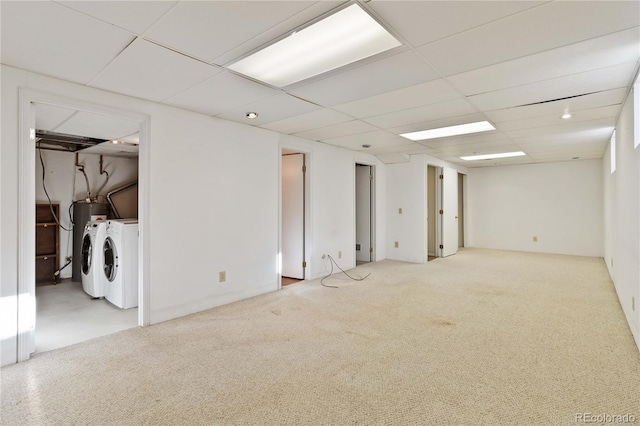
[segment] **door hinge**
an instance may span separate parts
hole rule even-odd
[[[372,182],[373,179],[373,175],[370,175],[369,178]]]
[[[439,210],[439,214],[442,215],[443,215],[443,210],[441,210],[443,209]]]
[[[443,249],[444,247],[441,243],[439,246],[440,249]]]
[[[302,262],[302,267],[305,268],[307,267],[307,262],[305,261]]]
[[[306,173],[307,170],[306,165],[302,167],[302,172],[305,173]]]
[[[439,179],[443,180],[443,176],[444,178],[443,174],[440,174],[439,177]]]
[[[373,248],[370,247],[369,249],[369,253],[373,253]]]

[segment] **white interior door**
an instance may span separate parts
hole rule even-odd
[[[440,256],[445,257],[457,253],[458,248],[458,174],[456,170],[446,167],[440,168],[440,183],[441,189],[440,193],[441,199],[441,210],[440,214],[441,218],[441,229]]]
[[[371,201],[372,171],[370,166],[356,164],[356,261],[371,262],[371,250],[372,246],[371,239]]]
[[[304,175],[304,154],[282,155],[282,276],[299,279],[304,279]]]

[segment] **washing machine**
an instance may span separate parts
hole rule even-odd
[[[103,259],[101,252],[106,235],[106,220],[92,220],[87,222],[84,228],[80,255],[81,261],[81,280],[84,291],[90,296],[94,298],[102,298],[106,296],[106,288],[102,279],[103,271]]]
[[[105,235],[102,252],[103,256],[103,281],[106,288],[106,299],[113,304],[123,309],[138,307],[138,220],[107,220]]]

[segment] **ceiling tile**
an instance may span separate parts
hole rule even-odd
[[[490,132],[486,132],[475,134],[464,135],[434,139],[419,141],[421,145],[440,150],[449,147],[462,147],[472,145],[492,144],[501,141],[506,141],[510,143],[511,139],[503,133],[498,131],[494,131]]]
[[[589,121],[602,118],[616,118],[620,112],[621,106],[617,105],[603,107],[590,109],[574,112],[573,116],[569,119],[562,119],[559,114],[538,117],[526,119],[503,122],[498,125],[498,129],[502,131],[510,131],[545,127],[552,126],[559,126],[570,123],[575,123],[585,121]]]
[[[218,115],[217,117],[250,125],[259,126],[263,124],[281,120],[321,109],[321,107],[288,95],[284,93],[283,93],[249,104],[234,109]],[[255,112],[259,114],[257,118],[249,121],[246,117],[246,112]]]
[[[221,55],[214,58],[212,62],[220,65],[224,65],[236,60],[251,52],[271,43],[286,34],[329,12],[344,3],[344,1],[321,0],[323,1],[309,2],[310,6],[289,17],[285,19],[280,23],[273,26],[227,51]]]
[[[371,97],[335,106],[334,109],[338,110],[357,118],[363,118],[391,113],[400,110],[404,110],[416,107],[433,104],[450,100],[461,97],[459,93],[452,88],[444,79],[439,79],[424,83],[412,86]]]
[[[442,147],[437,149],[438,155],[461,157],[462,156],[466,156],[484,154],[490,154],[519,151],[521,150],[519,146],[508,140],[501,140],[503,141],[488,142],[480,144],[472,144],[460,146],[456,146]]]
[[[381,128],[392,128],[420,122],[436,120],[454,116],[460,116],[476,112],[476,109],[464,99],[454,99],[454,100],[426,106],[399,111],[379,116],[370,117],[363,120]]]
[[[487,111],[530,104],[540,102],[546,102],[551,100],[615,89],[627,86],[636,67],[636,63],[632,62],[605,68],[599,69],[529,84],[468,97],[470,101],[482,111]]]
[[[48,131],[52,131],[66,120],[76,113],[76,110],[39,103],[34,103],[36,115],[36,129]]]
[[[83,84],[88,82],[129,44],[135,38],[130,33],[53,2],[17,1],[1,1],[0,5],[2,9],[0,26],[1,30],[1,63]]]
[[[384,146],[378,147],[374,147],[367,149],[367,153],[376,155],[380,154],[401,153],[405,153],[409,151],[414,152],[419,150],[428,151],[430,150],[414,142],[409,141],[405,141],[403,144],[399,145]]]
[[[79,111],[74,115],[58,127],[54,129],[54,131],[68,134],[108,140],[118,139],[124,136],[130,135],[139,131],[140,126],[138,122],[126,120],[104,115],[91,113],[83,111]]]
[[[539,104],[504,109],[484,112],[486,116],[495,123],[539,117],[550,115],[562,115],[565,111],[572,112],[576,112],[588,109],[612,105],[621,105],[625,97],[628,90],[624,87],[622,88],[599,92],[583,96]]]
[[[297,133],[294,135],[313,140],[323,140],[373,131],[378,129],[376,127],[358,120],[354,120],[338,124],[307,131]]]
[[[522,138],[522,142],[539,140],[543,137],[549,140],[570,140],[574,139],[578,140],[582,138],[586,139],[601,138],[612,133],[615,123],[615,118],[605,118],[584,122],[570,123],[563,125],[530,129],[507,131],[503,133],[512,138],[519,143]]]
[[[224,71],[164,101],[167,104],[211,115],[216,115],[247,104],[253,103],[265,98],[279,94],[279,91],[231,73]]]
[[[385,153],[375,154],[377,158],[381,161],[386,164],[393,164],[406,163],[410,162],[410,156],[406,154],[401,153],[397,153]]]
[[[416,47],[465,31],[544,3],[545,2],[521,1],[481,1],[390,1],[386,0],[380,1],[374,0],[368,4],[390,27],[394,29],[412,45]]]
[[[395,134],[400,134],[432,129],[475,122],[485,120],[485,117],[480,113],[474,113],[465,115],[452,117],[448,117],[436,120],[427,121],[423,121],[415,123],[392,128],[385,129]]]
[[[247,41],[310,6],[314,2],[308,1],[181,1],[160,19],[145,33],[145,37],[189,55],[210,62],[231,49]]]
[[[527,155],[518,157],[504,158],[487,160],[473,161],[468,161],[462,160],[458,157],[443,157],[443,159],[469,168],[491,167],[498,166],[509,166],[535,163],[534,159]]]
[[[61,3],[68,7],[79,11],[137,34],[141,34],[166,12],[178,2],[175,1],[62,1]]]
[[[560,1],[551,2],[427,45],[423,46],[418,49],[440,73],[448,76],[536,53],[634,27],[640,25],[640,2],[612,1]]]
[[[176,94],[220,72],[220,69],[174,52],[142,39],[138,38],[90,82],[91,86],[158,102]]]
[[[578,151],[585,152],[603,152],[607,145],[607,141],[593,139],[595,140],[583,141],[565,141],[561,143],[555,142],[540,142],[523,145],[521,145],[522,149],[532,155],[547,155],[563,153],[564,154],[571,154]]]
[[[625,63],[638,61],[640,57],[640,26],[632,29],[547,51],[533,55],[452,76],[448,79],[467,96],[478,94],[583,72]]]
[[[417,55],[411,51],[406,51],[379,60],[345,70],[300,86],[288,89],[290,93],[324,106],[331,106],[369,97],[436,79],[438,75]]]
[[[353,120],[352,118],[331,109],[322,109],[320,110],[265,124],[260,127],[287,134],[291,134],[320,128]]]
[[[407,144],[407,140],[398,136],[394,135],[382,130],[377,130],[375,131],[348,136],[323,140],[325,143],[353,150],[366,150],[362,145],[371,145],[370,149],[375,149],[392,146],[401,146]]]

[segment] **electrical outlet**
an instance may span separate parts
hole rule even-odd
[[[402,214],[403,213],[403,209],[401,208],[399,208],[398,211],[399,214]]]
[[[537,236],[533,236],[533,242],[538,242],[538,237]]]
[[[322,254],[322,259],[326,259],[327,255],[326,254]]]
[[[396,249],[397,248],[399,247],[399,242],[397,241],[396,240],[394,245]]]
[[[338,257],[339,259],[342,258],[342,251],[339,251],[338,253]]]
[[[219,274],[219,282],[225,282],[226,280],[226,271],[220,271]]]

